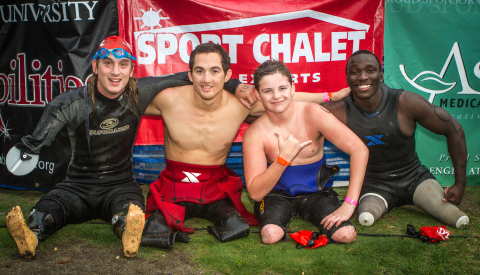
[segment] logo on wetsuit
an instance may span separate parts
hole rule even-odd
[[[188,182],[195,183],[199,183],[199,181],[197,177],[201,175],[201,173],[193,173],[182,171],[187,177],[181,180],[181,182]]]
[[[101,130],[90,130],[90,135],[99,135],[116,133],[125,131],[129,129],[129,125],[121,126],[123,127],[113,128],[118,125],[119,122],[118,119],[112,118],[103,121],[100,125]]]
[[[109,129],[113,128],[119,123],[118,119],[107,119],[103,121],[100,126],[103,129]]]
[[[373,136],[365,136],[366,140],[367,139],[371,141],[367,144],[367,146],[378,145],[385,145],[385,143],[380,140],[383,136],[384,135],[375,135]]]

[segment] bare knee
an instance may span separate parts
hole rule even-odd
[[[352,243],[356,240],[356,236],[357,236],[355,228],[352,226],[346,226],[339,229],[332,235],[331,239],[339,243]]]
[[[273,244],[281,240],[284,236],[284,232],[282,228],[277,225],[271,224],[267,224],[269,225],[264,226],[261,231],[261,235],[263,243],[268,244]]]

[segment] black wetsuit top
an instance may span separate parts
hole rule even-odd
[[[117,183],[133,181],[132,153],[137,132],[142,115],[153,98],[161,91],[166,88],[186,85],[191,85],[186,72],[156,77],[139,78],[140,95],[138,99],[138,106],[123,94],[115,99],[108,99],[96,90],[95,97],[95,109],[93,113],[91,97],[85,97],[85,87],[76,88],[58,96],[48,104],[33,134],[22,138],[16,147],[28,153],[39,154],[43,146],[48,146],[55,138],[58,133],[63,127],[67,126],[71,144],[72,154],[65,182],[90,184]],[[226,83],[224,88],[233,93],[241,82],[235,79]],[[84,98],[88,98],[87,106],[89,114],[88,122],[89,136],[87,138],[85,112],[86,106]]]
[[[357,105],[351,96],[344,98],[345,107],[347,116],[347,126],[365,142],[369,151],[369,157],[366,174],[365,181],[368,185],[370,179],[378,183],[380,182],[384,184],[399,188],[406,187],[424,173],[429,173],[428,169],[420,163],[419,159],[415,150],[415,134],[407,137],[401,132],[398,120],[398,100],[403,90],[399,89],[391,89],[383,83],[381,83],[382,98],[380,103],[375,110],[371,111],[364,110]]]

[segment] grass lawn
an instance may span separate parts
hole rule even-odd
[[[418,239],[395,237],[383,237],[359,236],[353,244],[344,245],[330,244],[313,250],[295,249],[295,242],[289,237],[284,241],[274,245],[266,245],[262,244],[258,233],[252,233],[246,238],[221,244],[203,229],[211,223],[203,220],[193,219],[186,222],[186,226],[201,229],[191,236],[191,242],[187,244],[176,243],[173,250],[164,250],[147,247],[141,247],[137,258],[157,261],[161,264],[166,255],[170,253],[183,253],[201,269],[206,273],[235,274],[480,274],[480,238],[452,238],[437,245],[425,243]],[[86,223],[78,225],[67,225],[40,245],[37,250],[37,254],[47,252],[57,246],[67,244],[73,240],[82,240],[101,249],[116,247],[121,247],[121,242],[113,233],[109,225]],[[373,233],[406,235],[407,224],[412,224],[418,231],[421,226],[438,226],[442,224],[414,206],[405,206],[388,213],[372,227],[361,227],[358,223],[356,213],[352,220],[356,227],[358,233]],[[470,217],[470,225],[464,230],[446,227],[452,232],[452,236],[480,236],[480,186],[468,186],[460,207]],[[0,225],[5,225],[5,217],[11,206],[20,205],[25,215],[44,193],[33,191],[14,191],[0,188]],[[6,227],[1,227],[0,232],[0,263],[17,252],[16,247]],[[294,231],[305,229],[316,230],[313,226],[300,220],[293,220],[289,230]],[[252,202],[245,193],[242,198],[248,210],[253,211]],[[347,188],[335,188],[343,199]],[[258,228],[252,227],[252,231],[258,232]],[[148,186],[143,186],[144,191],[148,190]]]

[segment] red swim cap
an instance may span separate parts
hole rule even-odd
[[[124,39],[117,36],[111,36],[106,38],[102,41],[97,49],[98,50],[102,48],[113,49],[120,48],[126,50],[129,54],[133,56],[132,48],[130,44],[125,40]]]

